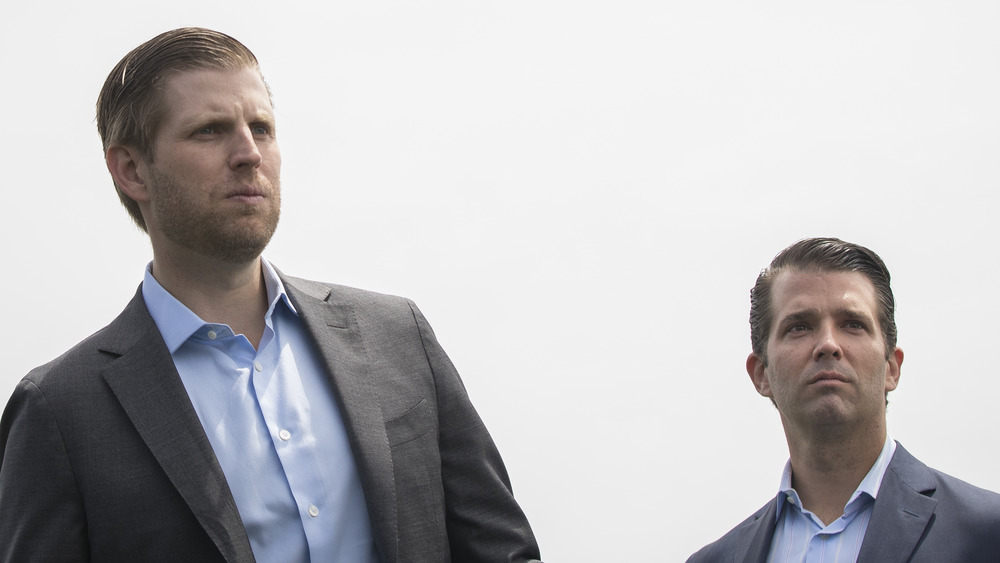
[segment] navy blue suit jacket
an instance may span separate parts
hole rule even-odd
[[[1000,494],[982,489],[930,468],[915,458],[897,443],[897,447],[884,476],[858,558],[858,563],[892,563],[896,562],[953,563],[1000,562]],[[776,523],[776,501],[772,500],[720,539],[697,552],[688,559],[688,563],[728,562],[737,563],[764,563],[768,555]]]

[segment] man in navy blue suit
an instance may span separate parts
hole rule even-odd
[[[688,562],[922,562],[935,563],[1000,561],[1000,496],[927,467],[889,437],[886,428],[887,396],[898,384],[904,351],[897,347],[893,297],[888,270],[882,260],[869,249],[833,238],[804,239],[783,250],[759,276],[751,293],[751,350],[745,366],[758,394],[770,398],[779,413],[790,452],[777,497],[717,541],[694,554]]]

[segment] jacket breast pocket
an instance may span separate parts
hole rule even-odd
[[[436,426],[431,407],[426,399],[421,399],[418,403],[401,415],[390,420],[386,421],[386,430],[390,447],[395,447],[415,440],[435,430]]]

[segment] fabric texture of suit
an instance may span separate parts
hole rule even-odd
[[[1000,494],[982,489],[930,468],[915,458],[897,442],[897,447],[883,478],[858,558],[858,563],[971,563],[1000,561]],[[691,556],[687,563],[731,562],[736,563],[763,563],[767,559],[776,523],[776,501],[772,500],[720,539]]]
[[[229,487],[160,335],[139,291],[115,321],[55,360],[30,372],[18,385],[0,421],[0,561],[199,561],[250,562],[254,557]],[[361,479],[378,556],[382,562],[527,561],[540,557],[526,518],[512,496],[509,480],[497,449],[470,402],[461,380],[417,307],[406,299],[280,276],[329,373],[332,388],[341,410]]]

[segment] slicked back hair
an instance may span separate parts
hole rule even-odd
[[[167,78],[178,72],[203,69],[238,70],[250,68],[260,71],[257,59],[249,49],[237,40],[225,34],[205,28],[187,27],[165,32],[138,46],[124,57],[108,75],[96,104],[97,126],[102,140],[104,154],[113,145],[133,146],[148,163],[153,161],[153,142],[164,113],[164,85]],[[143,231],[147,229],[137,203],[122,191],[116,182],[115,187],[122,204],[134,221]]]
[[[798,241],[780,252],[772,261],[769,266],[761,271],[751,292],[750,326],[752,351],[767,365],[768,361],[766,354],[770,330],[773,322],[772,295],[773,281],[784,271],[798,271],[859,272],[866,276],[874,286],[878,311],[878,320],[886,347],[885,354],[888,359],[897,345],[897,329],[894,317],[895,303],[890,284],[890,274],[882,259],[868,248],[834,238],[811,238]]]

